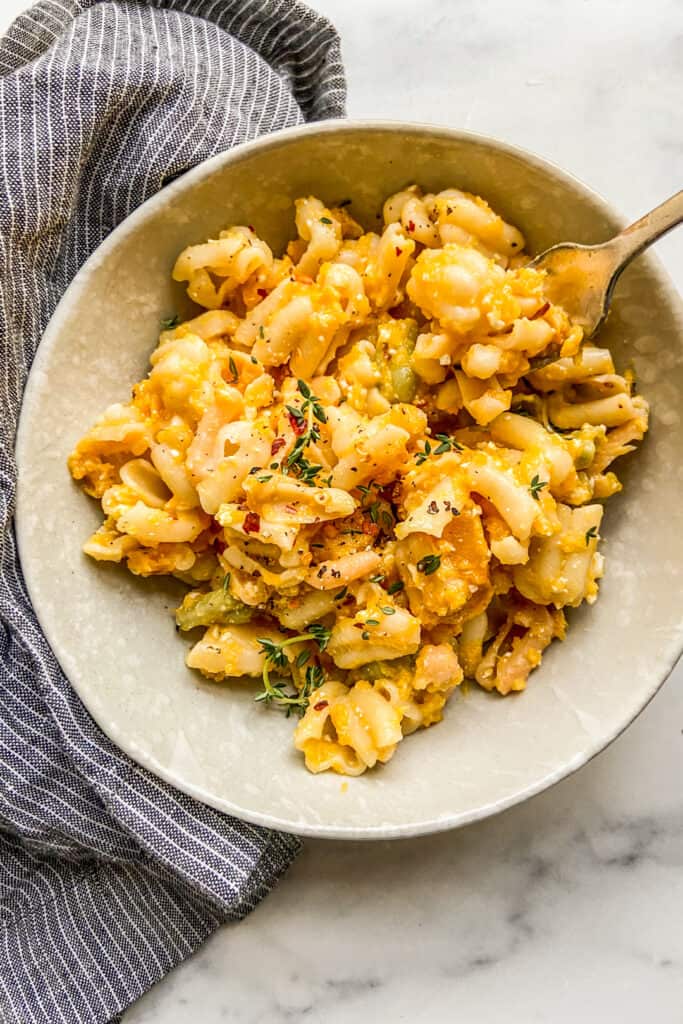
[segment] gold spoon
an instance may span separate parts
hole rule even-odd
[[[598,329],[607,315],[614,288],[619,276],[630,261],[664,234],[683,221],[683,190],[673,196],[608,241],[597,245],[590,246],[573,243],[558,243],[531,260],[530,266],[547,272],[545,292],[550,301],[563,307],[574,322],[583,327],[585,337],[590,338]]]

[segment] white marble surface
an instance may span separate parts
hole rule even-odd
[[[681,666],[664,689],[626,734],[578,774],[524,806],[460,832],[417,840],[372,845],[310,842],[282,885],[243,923],[225,928],[125,1015],[124,1024],[219,1024],[275,1024],[304,1021],[345,1024],[353,1018],[432,1024],[456,1020],[471,1024],[572,1024],[576,1021],[673,1024],[683,1022],[683,695]],[[683,5],[680,0],[553,0],[478,0],[318,0],[312,5],[334,19],[342,35],[349,82],[349,114],[442,122],[493,135],[526,146],[577,174],[629,215],[637,215],[682,186],[683,170],[680,101],[683,91]],[[678,288],[683,288],[683,229],[657,246]],[[0,30],[24,5],[16,0],[1,0]]]

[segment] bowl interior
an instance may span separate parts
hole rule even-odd
[[[598,197],[556,168],[493,141],[446,130],[414,126],[344,123],[291,130],[215,158],[179,179],[147,203],[109,237],[72,284],[46,332],[27,387],[18,442],[19,480],[18,529],[22,564],[36,612],[64,671],[103,730],[138,762],[211,805],[250,820],[308,834],[355,837],[406,835],[462,824],[523,799],[578,767],[622,730],[651,697],[672,666],[681,646],[681,615],[677,600],[683,531],[681,389],[681,311],[667,280],[654,259],[640,257],[622,277],[603,339],[612,346],[619,367],[633,365],[653,408],[652,431],[639,453],[620,472],[626,490],[610,502],[603,532],[607,567],[598,604],[573,614],[567,642],[553,646],[524,694],[504,699],[473,690],[452,699],[443,724],[409,737],[389,764],[358,779],[308,775],[292,745],[293,722],[252,702],[251,687],[209,684],[183,666],[186,644],[176,636],[171,612],[183,588],[158,580],[138,580],[116,566],[97,565],[80,553],[84,538],[100,523],[99,507],[70,481],[64,461],[75,442],[108,403],[126,398],[132,382],[144,375],[162,318],[186,307],[184,297],[168,276],[179,249],[233,223],[251,223],[277,251],[293,234],[292,198],[313,192],[329,202],[353,198],[352,212],[369,228],[378,226],[382,200],[413,180],[432,191],[453,185],[483,195],[499,213],[523,229],[532,252],[562,240],[601,241],[622,225]]]

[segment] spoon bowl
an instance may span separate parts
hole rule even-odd
[[[530,266],[547,273],[545,292],[550,301],[563,307],[574,321],[582,327],[585,337],[590,338],[600,327],[607,315],[616,283],[621,273],[631,260],[664,234],[683,221],[683,190],[678,193],[625,229],[609,241],[591,246],[563,242],[550,247],[531,261]]]

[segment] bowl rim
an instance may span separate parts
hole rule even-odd
[[[673,656],[650,682],[637,709],[623,723],[592,742],[575,757],[517,793],[472,810],[390,826],[345,826],[295,822],[263,812],[253,811],[216,796],[200,786],[185,781],[131,741],[90,702],[63,670],[49,627],[32,598],[37,589],[28,552],[30,542],[23,509],[31,501],[21,482],[29,431],[26,423],[41,372],[56,342],[73,298],[92,269],[103,263],[124,237],[172,198],[223,167],[256,153],[269,151],[302,137],[367,133],[401,133],[475,144],[515,157],[544,172],[548,172],[602,209],[607,218],[623,227],[629,222],[598,192],[554,162],[511,143],[490,136],[433,123],[404,121],[399,119],[327,119],[282,129],[237,145],[204,160],[148,198],[113,229],[82,264],[60,299],[39,342],[22,395],[15,444],[18,471],[14,522],[18,555],[34,614],[65,676],[101,731],[133,761],[178,790],[219,811],[258,826],[313,838],[354,840],[380,840],[415,837],[459,828],[492,816],[528,800],[564,780],[603,751],[635,721],[670,676],[683,652],[683,633]],[[651,251],[640,256],[661,287],[669,306],[682,310],[678,293],[660,260]]]

